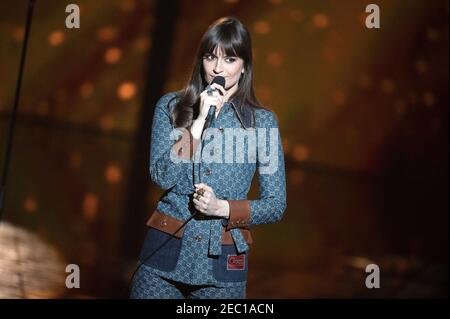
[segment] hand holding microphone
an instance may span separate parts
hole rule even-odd
[[[225,79],[221,76],[216,76],[213,80],[209,86],[200,94],[200,103],[199,118],[206,120],[211,106],[215,106],[216,110],[222,108],[224,95],[226,94],[226,90],[224,89],[225,83]]]
[[[192,125],[190,129],[193,137],[197,139],[201,139],[202,133],[205,129],[209,127],[209,123],[211,122],[211,117],[215,116],[214,112],[216,108],[221,108],[223,103],[224,96],[226,92],[224,88],[225,86],[225,80],[223,76],[218,76],[213,79],[211,83],[200,95],[199,115],[196,120],[194,120]],[[212,115],[208,117],[210,111]]]

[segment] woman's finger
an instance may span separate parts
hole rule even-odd
[[[205,203],[199,200],[195,199],[193,200],[194,204],[198,205],[198,206],[206,209],[207,207],[207,203]]]
[[[198,199],[197,199],[199,202],[205,205],[209,204],[210,199],[208,197],[202,196]]]
[[[216,83],[214,83],[210,85],[211,87],[216,89],[220,91],[222,96],[226,94],[226,90],[220,85]]]

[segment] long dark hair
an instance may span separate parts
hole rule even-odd
[[[177,105],[172,114],[172,118],[175,127],[187,127],[191,125],[194,119],[198,114],[199,110],[200,94],[203,91],[207,84],[204,78],[203,59],[206,54],[212,54],[216,48],[220,47],[226,55],[240,57],[244,62],[244,71],[239,80],[237,91],[230,97],[230,101],[236,97],[238,101],[236,107],[240,108],[243,107],[264,108],[257,99],[255,95],[253,85],[252,54],[251,39],[250,34],[246,27],[237,19],[232,17],[225,17],[217,20],[209,26],[202,38],[195,59],[192,73],[189,81],[184,89],[179,92]]]

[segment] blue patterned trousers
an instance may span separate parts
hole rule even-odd
[[[245,299],[246,295],[246,286],[232,287],[219,287],[208,285],[191,285],[182,283],[168,279],[163,278],[152,271],[152,268],[142,264],[136,274],[134,279],[130,296],[131,299]]]

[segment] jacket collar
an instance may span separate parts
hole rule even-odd
[[[239,106],[239,102],[240,102],[239,98],[235,97],[230,102],[231,105],[235,112],[243,127],[246,129],[254,128],[255,127],[255,123],[254,112],[252,108],[248,106],[243,104],[244,105]]]

